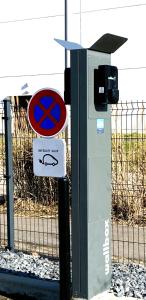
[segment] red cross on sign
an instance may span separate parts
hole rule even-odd
[[[28,107],[28,119],[31,126],[33,130],[37,133],[42,136],[51,137],[56,135],[61,131],[62,131],[66,124],[67,114],[65,103],[59,93],[51,89],[43,89],[34,94],[30,100]]]

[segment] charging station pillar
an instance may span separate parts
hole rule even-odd
[[[111,198],[111,113],[109,104],[106,111],[96,111],[94,101],[94,69],[97,69],[99,65],[110,65],[111,59],[111,54],[99,52],[85,49],[71,50],[71,115],[72,149],[72,277],[73,299],[91,299],[109,288],[111,283]]]

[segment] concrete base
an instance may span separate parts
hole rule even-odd
[[[95,296],[91,299],[89,300],[102,300],[111,299],[107,297],[109,296],[107,295],[111,295],[107,292],[104,292],[100,294],[96,296]],[[72,298],[72,300],[86,300],[88,299],[82,298]]]
[[[117,297],[112,293],[106,292],[104,292],[96,296],[89,300],[117,300]],[[120,300],[131,300],[135,299],[133,300],[138,300],[138,298],[128,297],[123,297],[125,296],[121,297],[120,296]],[[72,298],[72,300],[86,300],[88,299],[78,298]]]

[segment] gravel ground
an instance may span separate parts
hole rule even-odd
[[[10,272],[23,274],[23,276],[38,277],[42,279],[49,279],[58,280],[59,278],[59,265],[58,261],[52,261],[34,254],[35,255],[30,255],[19,252],[18,253],[7,250],[8,251],[0,251],[0,268]]]
[[[146,300],[146,270],[143,266],[134,264],[125,264],[127,265],[121,264],[114,264],[113,266],[112,275],[112,279],[111,290],[119,297],[123,296],[134,297],[140,299],[144,299]]]
[[[21,252],[17,252],[19,253],[8,251],[0,251],[0,269],[6,272],[11,272],[15,273],[16,272],[22,276],[27,276],[44,279],[48,279],[59,280],[59,265],[58,261],[52,261],[42,257],[36,254],[32,255],[25,254]],[[139,265],[131,264],[120,264],[116,263],[118,264],[113,264],[112,275],[111,292],[106,299],[115,299],[114,295],[122,300],[124,296],[125,297],[133,297],[131,298],[125,298],[126,300],[134,298],[139,299],[146,299],[146,270],[143,266]],[[8,299],[10,298],[5,298],[0,296],[0,300]]]

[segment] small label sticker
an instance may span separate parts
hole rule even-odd
[[[97,133],[99,134],[103,134],[104,132],[104,119],[97,119]]]
[[[101,94],[102,93],[103,95],[104,91],[104,87],[99,87],[99,93]]]

